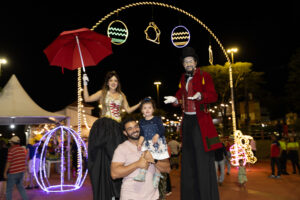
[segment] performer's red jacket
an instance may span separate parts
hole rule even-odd
[[[208,104],[216,102],[218,97],[214,87],[213,81],[210,75],[207,72],[201,71],[198,67],[195,71],[192,81],[193,90],[195,90],[193,95],[200,91],[201,95],[201,100],[195,100],[196,113],[198,120],[198,122],[202,135],[205,151],[211,151],[222,147],[222,143],[221,143],[216,130],[213,124],[212,119],[208,110]],[[180,81],[179,88],[176,94],[176,97],[180,105],[187,101],[187,95],[185,79],[185,74],[183,74]]]

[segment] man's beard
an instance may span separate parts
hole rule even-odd
[[[130,139],[135,140],[139,140],[140,136],[140,134],[137,136],[135,137],[131,136],[137,132],[131,134],[131,135],[127,133],[127,137]]]
[[[193,69],[189,70],[186,69],[186,75],[193,76],[195,69],[194,67],[190,67]]]

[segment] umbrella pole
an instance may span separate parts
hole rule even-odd
[[[80,46],[78,36],[77,35],[75,36],[76,40],[79,53],[82,66],[84,74],[85,72],[85,68],[82,55]]]

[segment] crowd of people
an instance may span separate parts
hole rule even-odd
[[[271,170],[272,172],[270,178],[280,178],[282,174],[283,175],[290,175],[287,171],[287,161],[290,160],[292,164],[292,170],[293,168],[292,174],[297,174],[297,170],[300,175],[299,158],[299,143],[295,140],[295,136],[283,137],[283,136],[279,139],[277,138],[279,137],[274,134],[270,136],[272,140],[270,158],[271,156]],[[277,175],[275,172],[275,165],[277,168]]]

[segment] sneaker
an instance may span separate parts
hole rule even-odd
[[[26,187],[24,188],[26,189],[33,189],[33,187],[28,186]]]
[[[222,182],[219,182],[219,186],[222,186]]]
[[[161,177],[164,177],[159,173],[155,173],[153,179],[153,186],[155,189],[158,188],[159,182]]]
[[[38,189],[40,187],[37,185],[33,187],[36,189]]]
[[[271,176],[268,177],[270,178],[276,178],[276,176],[275,175],[271,175]]]
[[[225,174],[230,175],[230,173],[228,172]]]
[[[144,182],[145,182],[145,177],[147,170],[143,169],[140,169],[139,172],[139,174],[135,177],[134,178],[135,181]]]
[[[279,175],[274,178],[279,179],[280,179],[280,175]]]

